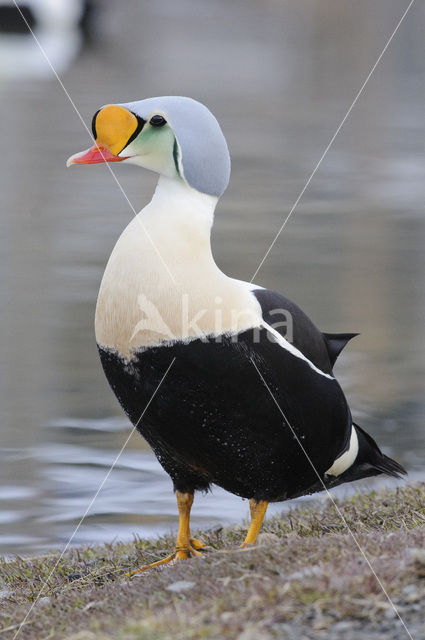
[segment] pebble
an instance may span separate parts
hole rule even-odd
[[[82,575],[80,573],[74,572],[72,572],[67,575],[67,580],[70,582],[81,579]]]
[[[425,578],[425,549],[419,548],[410,548],[406,550],[406,555],[412,560],[419,578]]]
[[[323,570],[317,565],[314,565],[310,567],[306,567],[287,576],[287,580],[300,580],[311,577],[318,577],[323,574]]]
[[[86,612],[94,608],[95,609],[102,609],[103,607],[103,602],[101,601],[90,601],[90,602],[86,604],[82,610],[82,612]]]
[[[421,566],[425,566],[425,549],[419,548],[409,548],[407,549],[406,550],[406,554],[410,558],[417,564]]]
[[[338,622],[333,625],[332,626],[330,630],[337,632],[344,632],[349,630],[353,628],[353,622],[351,621],[345,620],[347,621],[342,621]]]
[[[217,535],[223,531],[223,526],[222,524],[218,524],[208,529],[206,529],[206,533],[212,535]]]
[[[44,596],[39,599],[36,604],[38,605],[36,606],[45,606],[49,604],[51,600],[51,598],[47,596]]]
[[[174,593],[178,593],[186,591],[196,586],[196,583],[191,581],[177,581],[173,583],[172,583],[166,587],[166,590],[170,591]]]
[[[422,600],[424,596],[415,584],[410,584],[403,588],[402,593],[405,597],[405,601],[409,603],[414,603]]]
[[[225,624],[229,622],[234,616],[234,613],[230,611],[225,611],[227,612],[223,612],[220,617],[222,622]]]
[[[331,625],[333,621],[331,620],[333,619],[323,616],[319,616],[315,621],[312,626],[313,630],[317,631],[324,630],[328,629]]]
[[[264,545],[275,544],[280,541],[280,539],[276,534],[270,533],[265,532],[258,535],[257,542],[258,545]]]

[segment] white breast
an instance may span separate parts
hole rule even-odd
[[[210,247],[210,231],[216,198],[202,194],[174,180],[161,178],[153,200],[127,227],[120,237],[109,259],[102,281],[97,303],[95,323],[97,343],[102,346],[115,349],[128,359],[133,349],[180,340],[191,340],[202,336],[237,332],[262,324],[261,308],[245,283],[227,277],[215,264]]]

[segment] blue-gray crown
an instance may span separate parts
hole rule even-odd
[[[121,105],[146,120],[156,111],[164,114],[175,135],[180,153],[180,165],[183,170],[183,177],[191,187],[203,193],[220,197],[228,185],[230,174],[230,156],[225,138],[217,120],[205,105],[191,98],[178,96],[164,96],[126,103]]]

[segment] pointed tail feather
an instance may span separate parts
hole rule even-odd
[[[359,438],[359,453],[356,462],[368,465],[379,473],[383,473],[390,476],[398,478],[408,473],[399,463],[382,453],[375,441],[369,434],[356,424],[354,424]]]
[[[382,456],[382,460],[378,462],[373,465],[376,469],[385,474],[399,479],[402,475],[407,475],[407,472],[404,467],[394,460],[387,456],[383,454]]]

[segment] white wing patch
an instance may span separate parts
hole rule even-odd
[[[321,375],[329,379],[334,380],[334,377],[324,372],[316,366],[293,345],[288,341],[275,329],[268,324],[264,322],[262,324],[274,337],[279,345],[293,355],[307,362],[310,367],[316,372]]]
[[[359,448],[358,438],[356,430],[354,426],[352,426],[352,430],[350,440],[349,448],[340,456],[336,459],[330,469],[326,473],[327,475],[338,476],[348,469],[354,462],[357,456]]]

